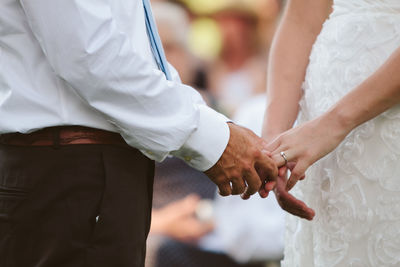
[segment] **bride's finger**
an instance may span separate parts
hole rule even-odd
[[[265,197],[266,199],[269,195],[269,191],[267,191],[263,188],[261,188],[258,192],[259,196],[264,199]]]
[[[265,198],[268,197],[269,193],[276,187],[276,182],[274,181],[265,181],[261,187],[258,192],[261,198]]]
[[[283,166],[279,168],[278,172],[278,176],[285,176],[287,172],[288,168],[289,167],[285,166]],[[288,165],[290,163],[286,164]]]
[[[293,170],[296,165],[296,162],[292,161],[288,162],[288,164],[286,166],[290,171]]]
[[[275,163],[279,169],[280,166],[281,167],[285,166],[292,160],[291,156],[291,152],[289,151],[278,151],[274,153],[273,152],[272,158]]]
[[[308,165],[303,161],[299,161],[291,171],[291,173],[286,186],[286,190],[289,191],[294,187],[297,182],[298,181],[303,179],[306,169],[307,171]]]
[[[287,169],[292,170],[293,170],[296,165],[296,162],[288,162],[287,166],[286,164]],[[298,179],[300,180],[300,181],[305,179],[305,175],[304,175]]]
[[[277,137],[268,144],[265,147],[265,149],[271,152],[276,150],[280,145],[281,141],[280,143],[280,139],[281,138]]]
[[[267,181],[265,184],[264,189],[268,192],[273,190],[276,186],[276,181]]]

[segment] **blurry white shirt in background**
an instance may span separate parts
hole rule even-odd
[[[257,195],[252,196],[249,200],[243,201],[240,196],[224,197],[217,195],[214,201],[215,230],[209,235],[203,238],[200,245],[203,249],[222,252],[227,254],[238,262],[242,263],[254,261],[278,260],[283,257],[285,222],[285,214],[278,204],[272,192],[268,198],[262,199]],[[262,123],[265,110],[266,98],[264,94],[253,98],[241,105],[234,117],[234,121],[238,124],[253,130],[256,134],[261,135]]]

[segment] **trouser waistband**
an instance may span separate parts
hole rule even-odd
[[[82,144],[106,144],[124,146],[129,147],[119,133],[81,126],[58,126],[56,127],[49,127],[28,134],[18,133],[9,133],[0,135],[0,144],[20,146],[60,146]]]

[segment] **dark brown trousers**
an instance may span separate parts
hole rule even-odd
[[[142,155],[138,150],[110,145],[72,145],[57,147],[32,147],[0,145],[0,267],[140,267],[144,265],[145,244],[150,224],[151,206],[154,163]]]

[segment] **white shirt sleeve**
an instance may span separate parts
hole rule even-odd
[[[111,0],[20,0],[32,30],[55,73],[71,85],[79,96],[94,109],[102,114],[106,120],[117,128],[128,144],[139,149],[149,158],[161,161],[170,153],[185,160],[189,165],[203,172],[213,166],[222,154],[229,139],[229,129],[226,123],[227,118],[206,106],[197,92],[192,88],[181,84],[175,72],[173,81],[167,81],[164,75],[149,57],[145,55],[132,34],[125,31],[126,29],[118,18],[118,13],[112,7]],[[143,27],[135,27],[145,32],[144,17],[132,18],[132,23],[143,23]],[[137,1],[137,8],[143,8],[141,1]],[[113,0],[122,2],[126,0]]]

